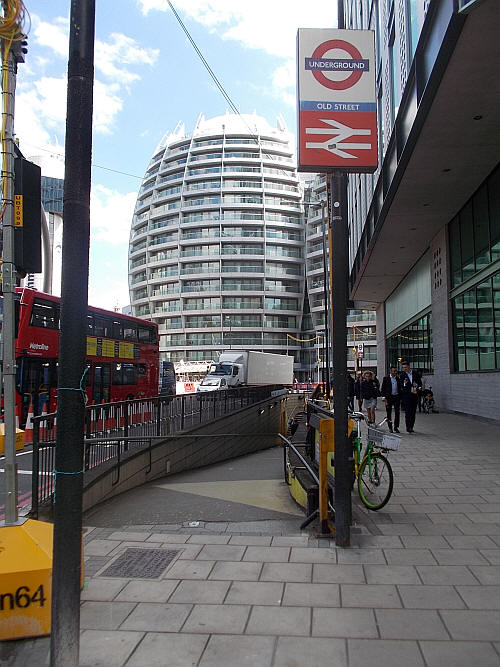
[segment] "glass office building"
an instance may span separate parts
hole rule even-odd
[[[500,152],[500,80],[497,66],[500,61],[500,14],[497,0],[343,0],[345,27],[352,29],[372,29],[375,33],[379,139],[379,170],[373,175],[350,175],[348,189],[350,257],[350,298],[355,302],[371,301],[376,304],[378,341],[377,355],[379,376],[402,357],[425,372],[427,384],[431,384],[439,406],[450,410],[494,418],[500,390]]]
[[[274,128],[258,115],[226,115],[207,120],[200,118],[193,132],[186,135],[182,126],[163,140],[155,151],[145,174],[138,196],[132,223],[129,250],[129,286],[133,315],[155,320],[160,327],[162,359],[176,361],[200,361],[214,359],[225,349],[249,349],[280,353],[298,354],[304,295],[304,225],[300,191],[289,133],[281,122]]]

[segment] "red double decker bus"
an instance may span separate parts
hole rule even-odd
[[[159,369],[159,341],[157,324],[134,317],[89,306],[87,317],[87,368],[82,385],[85,389],[89,402],[99,403],[154,396],[158,394]],[[47,413],[56,411],[58,363],[60,298],[28,288],[17,288],[15,297],[16,329],[15,353],[17,369],[16,386],[17,392],[16,401],[17,413],[23,426],[26,422],[29,406],[33,405],[34,415],[41,414],[45,405]]]

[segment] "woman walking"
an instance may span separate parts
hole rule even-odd
[[[375,381],[373,373],[370,371],[364,371],[360,387],[360,398],[362,399],[367,411],[367,417],[368,423],[373,424],[375,423],[375,411],[377,402],[377,398],[380,394],[380,392]]]

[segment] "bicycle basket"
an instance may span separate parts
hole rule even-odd
[[[388,434],[382,430],[371,427],[368,427],[368,440],[372,442],[376,447],[383,449],[394,451],[398,451],[400,447],[401,441],[401,437],[396,435]]]

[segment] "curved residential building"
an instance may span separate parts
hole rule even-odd
[[[129,284],[133,315],[155,320],[161,331],[161,358],[175,361],[215,360],[223,349],[250,349],[284,353],[298,352],[304,290],[304,224],[301,209],[301,194],[288,132],[282,123],[273,129],[263,118],[253,115],[228,115],[207,120],[200,118],[192,134],[186,135],[182,126],[160,143],[152,158],[139,192],[132,224],[129,251]]]

